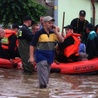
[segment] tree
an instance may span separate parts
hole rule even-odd
[[[6,26],[7,25],[10,23],[17,23],[21,24],[22,22],[23,17],[26,15],[30,15],[35,22],[38,21],[39,21],[39,17],[45,15],[46,13],[46,8],[39,4],[34,0],[0,0],[0,24],[2,24]]]

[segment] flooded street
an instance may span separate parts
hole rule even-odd
[[[38,81],[36,72],[35,71],[34,75],[24,75],[22,72],[22,70],[8,69],[0,69],[0,98],[98,98],[98,75],[66,75],[55,73],[51,73],[50,75],[48,88],[40,90],[38,87]]]

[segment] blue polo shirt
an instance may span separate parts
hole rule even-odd
[[[54,32],[50,31],[48,35],[45,30],[42,28],[42,29],[36,32],[32,40],[31,45],[32,46],[36,47],[35,52],[35,58],[37,63],[44,60],[47,60],[49,64],[53,63],[54,57],[54,48],[55,44],[58,40],[57,37]]]

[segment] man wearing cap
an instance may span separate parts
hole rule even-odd
[[[97,43],[97,39],[96,41],[97,35],[95,31],[94,32],[94,27],[90,22],[88,25],[87,23],[86,30],[87,34],[88,32],[88,36],[86,46],[86,50],[88,55],[88,59],[91,59],[95,57],[98,57]]]
[[[33,36],[31,31],[30,31],[28,27],[30,27],[32,23],[32,20],[30,16],[26,15],[23,19],[23,24],[19,31],[17,37],[18,35],[19,46],[19,50],[20,56],[22,60],[23,65],[23,69],[24,73],[31,75],[33,71],[33,67],[30,63],[29,61],[28,63],[29,55],[29,49],[30,43],[32,39]]]
[[[89,22],[85,19],[86,15],[86,12],[83,10],[82,9],[79,13],[79,18],[76,18],[71,21],[71,25],[72,25],[75,33],[77,33],[81,34],[81,39],[83,43],[85,43],[87,38],[87,35],[85,31],[86,26]]]
[[[53,62],[54,58],[54,50],[55,42],[59,40],[61,42],[63,42],[64,39],[63,38],[58,31],[58,30],[57,26],[55,26],[53,25],[54,19],[50,16],[45,16],[43,19],[43,28],[35,33],[35,34],[30,46],[30,57],[29,61],[33,64],[34,64],[36,58],[37,67],[37,71],[39,80],[39,84],[40,88],[45,88],[47,87],[50,70],[50,67]],[[34,57],[34,49],[36,46],[35,53],[35,60]]]
[[[17,40],[18,42],[17,38],[16,34],[17,34],[19,28],[18,24],[15,23],[12,25],[12,29],[5,29],[4,32],[5,30],[5,35],[3,39],[1,40],[2,44],[2,48],[8,53],[10,59],[14,59],[16,56],[16,51],[18,53],[18,49],[17,48],[18,44]],[[20,55],[18,55],[18,56],[19,56]]]
[[[77,61],[78,59],[78,53],[80,42],[81,41],[77,38],[80,37],[80,34],[73,33],[73,29],[71,25],[68,25],[64,27],[66,32],[66,37],[65,35],[64,42],[63,43],[59,43],[57,47],[60,51],[61,49],[62,54],[59,55],[63,57],[59,57],[59,56],[58,54],[58,59],[56,59],[60,62],[64,62],[62,63],[67,62],[69,62],[69,58],[71,61]],[[60,59],[61,58],[63,59]]]

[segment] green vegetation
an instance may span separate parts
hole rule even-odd
[[[0,24],[3,24],[5,26],[12,23],[17,23],[21,24],[22,22],[23,17],[26,15],[30,15],[35,22],[39,21],[39,17],[45,15],[46,13],[46,8],[36,2],[36,0],[0,0]]]

